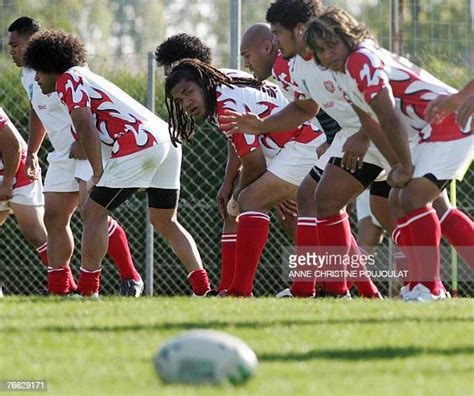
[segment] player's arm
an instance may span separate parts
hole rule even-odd
[[[89,107],[79,107],[72,110],[70,114],[74,127],[79,137],[79,140],[90,163],[93,171],[92,180],[95,184],[99,180],[103,172],[103,167],[101,153],[101,145],[98,132],[93,121],[93,117]]]
[[[311,99],[295,99],[295,101],[290,103],[280,111],[264,119],[253,113],[241,113],[227,110],[223,115],[219,117],[219,122],[229,135],[237,133],[243,133],[256,135],[261,134],[277,132],[283,132],[297,127],[314,117],[319,112],[319,105]]]
[[[359,117],[362,127],[357,134],[353,135],[359,135],[360,137],[365,136],[371,140],[376,146],[389,163],[392,166],[399,162],[398,158],[383,131],[379,123],[374,120],[369,114],[363,111],[358,107],[353,105],[352,107]]]
[[[227,160],[224,179],[222,185],[219,190],[216,198],[217,204],[219,211],[225,219],[227,212],[226,208],[229,200],[232,194],[232,191],[241,166],[241,162],[237,154],[234,149],[230,140],[228,140],[227,147]]]
[[[370,105],[377,117],[388,142],[394,151],[398,161],[405,171],[412,172],[413,168],[409,146],[408,137],[397,110],[395,106],[395,100],[388,89],[383,89],[371,100]],[[380,149],[385,150],[384,146],[381,145]]]
[[[448,95],[441,95],[429,103],[425,110],[425,115],[428,122],[433,123],[440,123],[445,117],[459,109],[462,104],[467,100],[469,96],[474,95],[474,80],[471,80],[462,90],[454,94]],[[462,123],[458,116],[458,119],[460,125],[464,126],[467,119]]]
[[[17,133],[7,123],[0,131],[0,149],[4,166],[3,175],[3,179],[0,185],[0,201],[10,199],[12,195],[14,179],[19,167],[21,159],[21,141]]]
[[[29,129],[28,146],[26,159],[25,166],[25,171],[27,176],[31,179],[38,179],[40,176],[40,169],[37,154],[41,146],[45,136],[46,131],[42,123],[34,109],[30,106],[29,125]]]
[[[242,167],[239,178],[239,182],[233,194],[233,196],[237,198],[242,190],[250,184],[256,180],[264,174],[266,170],[266,161],[261,149],[257,148],[249,153],[242,157],[241,156]]]

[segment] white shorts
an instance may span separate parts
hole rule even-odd
[[[316,148],[325,142],[326,138],[324,134],[321,134],[320,136],[309,143],[301,143],[294,141],[288,142],[271,160],[267,161],[267,170],[288,183],[299,186],[310,171],[317,160]]]
[[[161,142],[149,148],[126,156],[109,159],[104,169],[104,173],[96,186],[102,187],[115,188],[147,188],[180,189],[180,178],[181,162],[182,154],[180,145],[176,149],[171,142]]]
[[[363,193],[358,196],[356,200],[356,204],[357,220],[360,221],[365,218],[370,217],[373,224],[378,227],[382,228],[380,224],[372,213],[370,207],[370,192],[367,188]]]
[[[74,178],[80,181],[85,181],[85,182],[89,181],[93,173],[92,168],[88,160],[75,160],[75,165]],[[110,158],[112,150],[111,147],[101,144],[101,152],[103,163],[104,168],[107,162]]]
[[[10,209],[9,205],[10,201],[12,203],[28,206],[44,206],[43,188],[41,180],[36,180],[31,184],[13,189],[12,198],[8,201],[0,201],[0,211],[5,211]],[[3,179],[3,176],[0,176],[0,183]]]
[[[72,159],[63,159],[49,162],[44,183],[44,192],[79,192],[79,185],[75,177],[76,162],[89,162],[87,161],[80,161]]]
[[[414,150],[413,156],[414,170],[413,178],[418,178],[430,174],[434,175],[438,180],[445,180],[462,179],[469,163],[473,159],[474,151],[474,136],[468,136],[468,137],[452,141],[434,142],[425,142],[417,144]]]

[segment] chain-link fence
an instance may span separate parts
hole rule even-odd
[[[2,33],[6,35],[8,24],[18,16],[24,14],[41,17],[44,24],[75,32],[86,42],[90,54],[89,63],[92,70],[111,80],[144,105],[147,101],[147,51],[151,51],[167,36],[182,31],[199,35],[213,50],[215,65],[227,67],[229,60],[229,31],[230,9],[228,0],[134,1],[130,0],[85,2],[80,10],[75,8],[73,1],[3,1],[0,14]],[[448,83],[459,89],[472,77],[473,51],[471,40],[472,28],[468,0],[454,0],[441,2],[437,0],[412,0],[404,3],[403,52]],[[226,155],[226,143],[224,137],[205,124],[199,129],[194,143],[185,145],[183,150],[182,187],[179,212],[179,220],[194,236],[213,285],[217,284],[220,273],[220,250],[221,220],[215,204],[215,197],[223,179]],[[37,255],[24,239],[13,218],[9,218],[0,231],[0,279],[5,285],[6,292],[14,294],[30,294],[46,283],[46,272]],[[0,104],[7,112],[23,136],[27,138],[29,105],[20,81],[20,70],[11,64],[5,39],[3,41],[3,53],[0,58]],[[270,295],[287,286],[281,275],[281,255],[283,247],[291,244],[272,216],[270,236],[262,257],[255,282],[255,295]],[[145,273],[146,249],[146,212],[144,195],[138,193],[114,212],[113,216],[126,230],[135,264],[141,275]],[[165,242],[156,234],[154,245],[154,294],[190,294],[190,289],[186,280],[186,272]],[[390,5],[388,0],[332,1],[344,7],[368,24],[384,47],[390,47]],[[474,172],[471,166],[462,184],[457,187],[457,205],[473,218]],[[242,31],[253,23],[264,20],[269,1],[242,1]],[[109,294],[118,289],[119,280],[118,272],[110,259],[106,258],[102,278],[102,293]],[[76,276],[80,263],[80,239],[82,227],[77,213],[71,222],[76,244],[76,250],[71,264]],[[473,295],[472,275],[468,267],[459,260],[459,292]],[[166,119],[163,97],[163,73],[157,70],[155,103],[157,114]],[[444,278],[449,280],[451,258],[449,253],[443,257]],[[44,173],[46,169],[45,157],[52,147],[45,141],[40,153]],[[388,267],[389,255],[381,252],[378,259]],[[385,294],[389,286],[386,281],[379,284]],[[107,6],[113,10],[112,14],[104,12]]]

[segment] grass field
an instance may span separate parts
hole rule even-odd
[[[0,379],[40,379],[48,381],[48,394],[61,395],[223,395],[387,395],[469,395],[474,393],[474,324],[474,300],[461,299],[435,304],[407,304],[399,301],[281,300],[266,298],[249,300],[233,299],[143,298],[138,300],[111,298],[103,298],[98,301],[73,301],[64,299],[9,297],[0,300]],[[194,387],[163,385],[156,376],[151,362],[152,356],[162,342],[180,332],[191,328],[210,328],[225,331],[241,338],[255,350],[261,362],[256,377],[244,386]]]

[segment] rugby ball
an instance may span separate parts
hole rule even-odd
[[[178,335],[162,345],[154,357],[154,365],[160,379],[166,383],[203,384],[217,384],[228,383],[238,385],[244,383],[253,376],[258,365],[257,357],[251,348],[241,340],[226,333],[209,330],[191,330]]]

